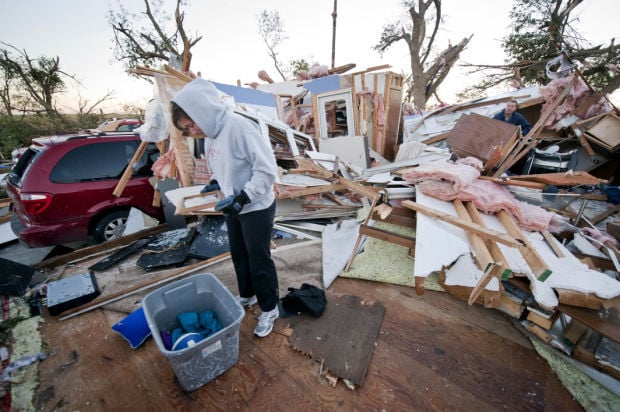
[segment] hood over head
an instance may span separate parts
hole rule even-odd
[[[227,110],[227,104],[221,100],[220,94],[212,82],[201,78],[196,78],[186,85],[173,97],[172,101],[178,105],[205,134],[208,138],[216,138],[223,125]]]

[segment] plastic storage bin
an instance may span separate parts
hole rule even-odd
[[[153,337],[161,353],[167,357],[184,391],[192,391],[207,383],[227,370],[237,362],[239,350],[239,328],[244,315],[243,307],[217,277],[210,273],[191,276],[160,288],[146,295],[143,301],[144,313]],[[162,330],[169,331],[181,326],[176,315],[185,312],[201,312],[210,310],[214,312],[222,325],[222,330],[200,341],[194,346],[174,351],[166,349],[160,334]]]

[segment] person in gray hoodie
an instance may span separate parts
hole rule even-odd
[[[239,301],[244,307],[258,303],[261,310],[254,333],[259,337],[265,337],[271,332],[275,321],[279,316],[278,306],[279,296],[278,276],[270,249],[276,206],[273,188],[277,173],[277,166],[271,145],[267,137],[263,136],[257,123],[229,109],[212,82],[196,77],[181,89],[173,98],[171,104],[172,121],[175,127],[191,137],[205,139],[205,154],[212,173],[212,180],[202,191],[221,190],[225,198],[217,203],[215,209],[225,215],[231,255],[236,274],[240,296]]]

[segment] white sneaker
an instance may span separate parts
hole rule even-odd
[[[254,334],[259,337],[266,337],[272,331],[274,322],[279,316],[279,311],[277,306],[272,310],[267,312],[263,312],[259,315],[258,319],[258,323],[254,331]]]
[[[246,307],[256,305],[257,303],[257,297],[255,296],[251,296],[253,297],[248,297],[246,298],[242,297],[238,297],[238,300],[242,307]]]

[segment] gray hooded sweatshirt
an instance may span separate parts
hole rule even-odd
[[[206,136],[205,141],[205,150],[208,163],[213,173],[212,178],[217,180],[225,197],[245,191],[251,202],[242,209],[241,213],[264,209],[270,206],[275,200],[273,188],[277,173],[277,167],[272,147],[267,137],[263,136],[257,123],[229,109],[226,103],[221,100],[219,92],[211,82],[198,77],[185,86],[171,100],[181,107]]]

